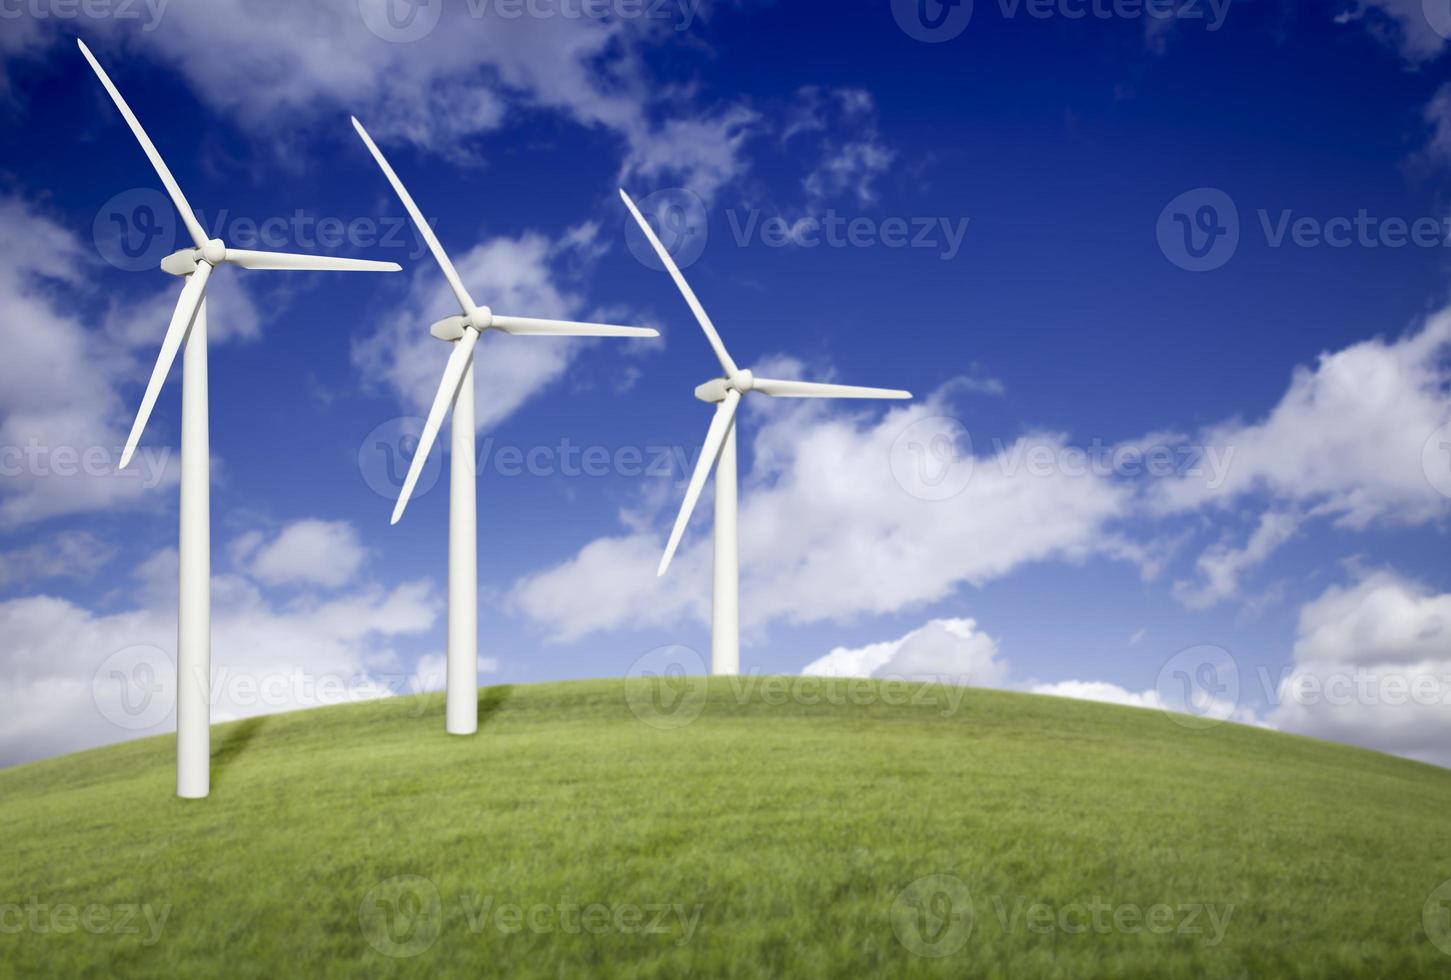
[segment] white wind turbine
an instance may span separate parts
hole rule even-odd
[[[477,566],[474,349],[484,331],[495,329],[511,335],[567,337],[658,337],[654,329],[498,315],[486,306],[476,305],[433,231],[404,185],[360,122],[353,117],[352,124],[386,176],[439,265],[462,311],[430,326],[432,336],[454,344],[391,519],[394,525],[401,519],[446,415],[452,405],[449,548],[448,627],[446,682],[446,729],[449,734],[468,735],[477,731]]]
[[[628,194],[621,189],[621,196],[702,327],[726,375],[702,384],[694,392],[699,400],[716,405],[716,410],[657,573],[663,577],[671,562],[709,474],[715,468],[714,578],[712,620],[712,673],[719,676],[739,674],[739,566],[737,516],[737,457],[735,418],[742,396],[753,391],[774,397],[804,398],[910,399],[909,391],[762,378],[737,367],[699,301],[669,253]]]
[[[396,263],[233,249],[219,239],[209,239],[168,168],[121,94],[83,41],[78,45],[150,160],[195,244],[163,258],[163,271],[186,279],[119,464],[123,468],[129,464],[181,345],[185,342],[183,373],[180,492],[177,721],[177,794],[188,799],[209,795],[210,636],[209,428],[205,289],[214,267],[226,263],[246,269],[368,271],[400,271]]]

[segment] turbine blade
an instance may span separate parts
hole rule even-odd
[[[726,349],[717,331],[700,302],[670,255],[628,194],[621,188],[621,197],[674,281],[702,327],[717,357],[729,377],[738,373],[738,369]]]
[[[664,576],[679,545],[707,478],[713,469],[734,419],[741,396],[739,392],[733,389],[727,393],[725,400],[718,404],[701,453],[690,481],[683,503],[657,571],[657,576]]]
[[[164,338],[163,343],[124,449],[120,462],[120,468],[125,468],[129,463],[142,435],[181,344],[188,331],[202,300],[213,267],[205,262],[198,262],[196,271],[188,276]]]
[[[580,322],[559,321],[546,319],[493,315],[491,322],[492,326],[508,334],[526,336],[616,337],[659,337],[656,329]]]
[[[105,71],[83,41],[77,39],[81,51],[95,72],[140,144],[159,176],[197,247],[204,246],[209,239],[172,174],[138,120]]]
[[[417,448],[391,519],[391,524],[397,524],[402,517],[444,420],[451,406],[480,335],[476,330],[467,329],[461,339],[456,341],[442,377],[439,388],[419,440]]]
[[[752,389],[773,397],[794,398],[848,398],[871,399],[911,399],[911,393],[903,390],[806,382],[793,380],[779,380],[764,378],[754,378]]]
[[[224,261],[245,269],[260,270],[370,271],[381,272],[401,271],[401,266],[396,263],[370,260],[239,249],[227,247]]]
[[[440,267],[464,314],[468,315],[474,313],[475,305],[454,267],[431,228],[402,182],[358,119],[351,117],[354,127],[397,194],[409,215]]]

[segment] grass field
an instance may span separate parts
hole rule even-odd
[[[1451,921],[1431,895],[1451,874],[1444,832],[1451,815],[1451,772],[1361,750],[1231,725],[1193,731],[1156,712],[1009,693],[854,682],[719,679],[682,691],[609,681],[492,688],[481,693],[481,733],[468,739],[444,735],[441,697],[369,703],[231,723],[214,729],[213,796],[204,802],[174,799],[173,738],[150,739],[0,771],[0,825],[6,835],[0,893],[0,972],[7,976],[684,976],[1368,976],[1448,975],[1451,961],[1426,935]]]

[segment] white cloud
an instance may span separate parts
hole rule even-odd
[[[1451,163],[1451,82],[1440,87],[1423,111],[1423,116],[1431,131],[1425,149],[1426,154],[1436,162],[1443,164]]]
[[[1197,583],[1182,580],[1175,583],[1173,591],[1176,598],[1192,609],[1202,609],[1239,595],[1241,576],[1257,567],[1294,536],[1301,524],[1302,517],[1295,512],[1270,511],[1263,514],[1244,546],[1238,547],[1222,542],[1209,548],[1197,558],[1196,567],[1203,581]]]
[[[96,302],[87,282],[97,261],[71,233],[17,197],[0,198],[0,332],[0,450],[4,479],[0,486],[0,527],[12,528],[57,515],[122,506],[136,506],[155,498],[152,489],[167,478],[164,458],[144,453],[125,474],[114,471],[124,437],[125,405],[119,389],[141,370],[127,338],[94,329],[87,320],[88,307]]]
[[[742,175],[747,168],[742,152],[743,146],[760,129],[761,119],[757,113],[743,106],[730,106],[713,114],[670,120],[636,138],[633,150],[624,163],[619,182],[627,184],[635,177],[658,179],[672,177],[708,203],[720,187]]]
[[[752,440],[753,467],[743,482],[740,507],[741,615],[748,630],[774,622],[848,621],[941,600],[963,584],[978,585],[1001,577],[1031,562],[1124,553],[1109,524],[1128,510],[1132,491],[1102,476],[1061,472],[1038,474],[1008,464],[1019,445],[974,461],[965,456],[951,461],[947,482],[971,475],[961,493],[944,500],[923,499],[903,487],[891,464],[918,429],[949,412],[941,395],[880,413],[868,409],[846,414],[817,403],[748,399],[739,422],[742,440]],[[570,558],[521,581],[512,593],[517,606],[556,639],[572,640],[600,630],[661,625],[708,618],[711,506],[703,500],[670,574],[658,580],[654,571],[679,501],[674,492],[648,513],[627,515],[635,531],[589,542]],[[761,366],[762,372],[781,377],[816,375],[788,362]],[[1025,435],[1022,444],[1060,450],[1061,435]]]
[[[91,533],[78,531],[65,531],[32,545],[0,552],[0,587],[60,578],[88,580],[112,558],[114,551]]]
[[[1422,466],[1422,450],[1432,433],[1451,418],[1451,376],[1445,364],[1451,340],[1451,308],[1433,315],[1421,329],[1398,340],[1371,339],[1320,357],[1314,368],[1296,368],[1288,390],[1265,418],[1254,423],[1228,422],[1203,431],[1195,441],[1230,461],[1217,484],[1209,472],[1156,482],[1150,500],[1161,512],[1174,513],[1229,501],[1260,491],[1282,502],[1302,505],[1347,527],[1362,528],[1377,522],[1411,525],[1446,514],[1448,500],[1433,488]]]
[[[1432,315],[1420,329],[1397,340],[1371,339],[1321,356],[1314,367],[1296,368],[1288,390],[1264,418],[1254,422],[1230,421],[1213,426],[1193,437],[1174,437],[1225,463],[1148,485],[1144,498],[1150,514],[1175,515],[1207,508],[1219,513],[1241,501],[1268,502],[1257,526],[1242,547],[1219,541],[1198,559],[1201,582],[1178,582],[1175,594],[1194,608],[1238,595],[1242,579],[1313,519],[1327,520],[1342,529],[1421,524],[1445,518],[1451,502],[1432,485],[1422,455],[1432,434],[1451,419],[1451,375],[1446,364],[1451,342],[1451,308]]]
[[[1352,587],[1332,587],[1301,610],[1295,653],[1297,660],[1356,663],[1404,663],[1451,657],[1451,595],[1432,595],[1424,585],[1407,580],[1386,571],[1367,575]]]
[[[1070,680],[1055,683],[1033,685],[1030,689],[1031,693],[1135,707],[1158,709],[1164,707],[1156,690],[1148,690],[1138,693],[1131,692],[1120,686],[1107,682]]]
[[[1030,693],[1166,711],[1183,711],[1183,704],[1169,704],[1154,688],[1136,693],[1116,684],[1100,681],[1069,680],[1052,683],[1025,683],[1010,680],[1010,665],[1000,654],[997,641],[979,629],[974,619],[936,619],[896,640],[854,648],[839,647],[803,668],[802,675],[841,677],[904,678],[912,680],[988,688],[1024,690]],[[1252,708],[1217,699],[1197,706],[1200,716],[1262,726],[1264,722]]]
[[[790,108],[781,139],[783,144],[809,137],[815,141],[819,161],[802,182],[814,204],[846,194],[852,196],[860,206],[871,205],[877,198],[875,184],[889,169],[897,155],[880,136],[874,98],[867,90],[850,88],[828,89],[809,85],[798,92],[795,104]]]
[[[1451,765],[1451,616],[1451,594],[1438,594],[1427,586],[1386,570],[1367,574],[1351,585],[1332,587],[1301,610],[1294,668],[1280,681],[1271,721],[1280,728],[1317,737],[1355,743],[1444,765]]]
[[[1408,62],[1414,65],[1421,65],[1436,59],[1445,48],[1447,38],[1432,27],[1427,0],[1354,0],[1351,9],[1338,15],[1336,19],[1338,23],[1359,23],[1381,42],[1394,49]],[[1443,13],[1442,30],[1451,30],[1451,12]]]
[[[1006,677],[1006,664],[998,658],[998,645],[992,637],[979,631],[973,619],[936,619],[896,640],[857,648],[837,648],[804,668],[801,673],[812,676],[897,678],[991,687],[1000,685]]]
[[[432,585],[421,581],[388,588],[370,582],[324,600],[303,593],[270,600],[248,577],[229,575],[213,578],[212,656],[215,721],[415,691],[409,680],[415,675],[393,644],[433,629],[443,606]],[[139,574],[143,586],[138,606],[124,611],[100,612],[61,598],[37,594],[0,603],[0,635],[6,636],[5,683],[0,692],[0,765],[175,729],[173,713],[149,720],[124,708],[125,698],[133,696],[111,672],[113,653],[137,646],[155,648],[148,662],[163,679],[174,673],[176,626],[175,552],[162,552],[150,559]]]
[[[270,138],[285,155],[323,124],[345,128],[346,113],[357,113],[381,141],[406,141],[459,162],[479,158],[473,138],[506,125],[517,112],[538,111],[558,114],[585,128],[607,130],[619,139],[628,172],[673,173],[689,186],[711,187],[736,176],[741,163],[730,144],[742,108],[703,113],[688,89],[653,82],[643,58],[656,44],[679,35],[658,17],[580,17],[577,4],[534,4],[553,16],[506,16],[493,3],[448,2],[426,5],[441,12],[439,22],[422,37],[400,43],[388,28],[386,8],[397,0],[210,0],[206,3],[168,3],[163,17],[143,31],[121,18],[88,20],[87,37],[126,89],[124,60],[141,55],[177,69],[209,108],[227,114],[258,137]],[[0,52],[32,54],[71,37],[62,23],[7,20],[8,40]],[[669,8],[679,18],[695,13],[694,4]]]
[[[350,583],[368,556],[356,529],[348,522],[307,519],[289,524],[269,541],[247,541],[249,573],[257,580],[267,585],[316,585],[334,588]]]

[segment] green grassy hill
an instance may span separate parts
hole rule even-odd
[[[193,802],[173,798],[173,738],[155,738],[0,771],[0,974],[11,976],[684,976],[1181,976],[1448,975],[1451,959],[1428,938],[1422,911],[1439,939],[1451,922],[1431,894],[1450,874],[1451,772],[1357,749],[1231,725],[1194,731],[1157,712],[1000,692],[843,682],[717,679],[685,691],[610,681],[493,688],[481,693],[481,733],[469,739],[444,736],[441,697],[394,700],[243,721],[214,729],[213,797]]]

